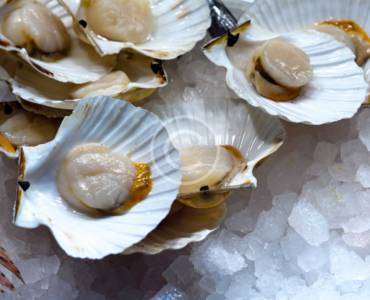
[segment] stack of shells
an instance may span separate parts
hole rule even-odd
[[[242,17],[236,29],[208,43],[202,49],[210,61],[227,69],[226,83],[241,98],[234,101],[223,99],[194,99],[188,102],[181,98],[151,101],[151,94],[168,83],[162,61],[174,59],[190,51],[204,38],[211,23],[209,8],[205,0],[14,0],[3,3],[0,10],[0,75],[3,82],[0,117],[0,151],[19,161],[19,178],[13,223],[24,228],[49,227],[57,241],[68,255],[80,258],[100,259],[110,254],[157,253],[170,249],[180,249],[192,242],[199,241],[218,228],[227,210],[227,199],[233,191],[254,188],[258,183],[252,172],[262,161],[279,149],[286,136],[280,118],[291,122],[320,125],[352,117],[366,100],[367,86],[364,75],[367,71],[366,40],[362,35],[361,49],[365,49],[365,58],[359,55],[358,35],[338,27],[337,23],[319,27],[316,23],[331,20],[334,16],[339,20],[354,20],[365,30],[370,27],[366,20],[359,19],[357,11],[343,9],[348,1],[327,2],[324,10],[319,0],[257,0]],[[316,12],[301,18],[300,11]],[[370,6],[370,0],[359,0],[364,5]],[[333,35],[338,29],[342,34]]]

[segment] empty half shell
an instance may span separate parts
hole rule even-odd
[[[220,205],[211,208],[203,209],[199,209],[186,206],[179,202],[175,202],[168,216],[160,223],[158,227],[149,234],[144,240],[125,251],[125,254],[139,253],[152,254],[157,254],[166,250],[176,250],[181,249],[194,242],[198,242],[204,240],[207,236],[218,228],[223,220],[227,210],[225,200],[226,202],[227,195],[221,195],[225,198]]]
[[[101,58],[94,50],[94,48],[80,41],[74,32],[72,18],[67,12],[65,8],[56,0],[31,0],[29,1],[19,0],[8,1],[0,7],[0,49],[10,52],[14,52],[34,69],[41,74],[55,80],[62,82],[69,82],[80,84],[97,80],[111,71],[115,64],[115,57],[109,57]]]
[[[0,77],[9,83],[13,93],[25,101],[35,104],[62,110],[72,110],[81,98],[104,95],[123,99],[132,102],[142,99],[154,92],[158,88],[167,85],[167,78],[164,70],[162,64],[150,58],[144,57],[139,54],[122,52],[119,56],[117,65],[113,71],[96,81],[80,85],[69,83],[64,83],[56,81],[35,71],[24,62],[6,54],[2,55],[0,61]]]
[[[126,102],[108,97],[87,98],[79,102],[72,115],[64,119],[54,140],[46,144],[35,147],[23,147],[20,162],[19,189],[17,205],[15,211],[15,224],[21,227],[32,228],[42,225],[49,227],[59,244],[72,257],[99,259],[111,254],[118,254],[140,241],[160,223],[169,212],[178,192],[181,177],[179,155],[169,140],[168,134],[158,118],[149,112],[134,106]]]
[[[344,44],[337,41],[329,35],[312,30],[297,31],[280,35],[246,21],[233,32],[211,42],[204,47],[204,54],[217,65],[227,69],[226,81],[229,87],[239,96],[250,104],[262,109],[271,115],[280,117],[292,122],[318,125],[352,117],[357,111],[366,97],[367,84],[364,79],[363,70],[356,64],[353,52]],[[298,90],[285,86],[282,92],[281,87],[275,83],[279,80],[269,74],[256,77],[259,81],[257,86],[248,75],[250,66],[253,64],[256,53],[268,43],[277,38],[295,47],[306,55],[312,68],[312,76],[305,86]],[[268,97],[257,88],[262,87],[270,94],[282,93],[289,96],[288,101],[273,101],[272,97]],[[266,68],[257,74],[266,74]],[[284,18],[278,18],[275,20],[284,20]],[[286,65],[283,60],[282,65]]]
[[[175,58],[191,50],[197,42],[203,39],[211,22],[209,9],[206,1],[200,0],[109,0],[88,1],[81,0],[63,0],[66,7],[74,17],[84,40],[92,44],[101,55],[117,54],[123,49],[130,48],[150,57],[166,60]]]
[[[197,98],[190,101],[185,101],[180,97],[171,101],[157,100],[147,103],[144,107],[158,115],[168,130],[171,140],[180,153],[183,179],[180,189],[179,199],[188,206],[205,208],[219,205],[221,201],[216,201],[210,196],[214,193],[222,193],[237,189],[243,189],[257,186],[257,180],[253,174],[254,167],[262,160],[277,151],[284,141],[284,130],[279,120],[249,106],[245,102],[237,100],[230,101],[223,98],[207,99]]]

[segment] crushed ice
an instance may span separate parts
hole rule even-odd
[[[116,299],[152,299],[160,300],[195,299],[220,300],[226,299],[267,300],[273,299],[286,300],[335,300],[370,299],[370,109],[365,109],[353,120],[318,128],[286,124],[289,138],[286,144],[277,154],[258,169],[259,188],[251,192],[238,192],[229,201],[229,213],[222,227],[205,241],[178,252],[168,252],[152,257],[137,255],[129,257],[111,257],[100,262],[73,260],[64,255],[46,229],[28,230],[14,228],[10,221],[16,181],[15,163],[0,158],[0,194],[2,206],[0,212],[0,229],[1,243],[9,252],[23,273],[26,285],[18,284],[17,292],[1,295],[2,299],[86,299],[93,300]],[[197,50],[167,67],[172,83],[155,96],[164,98],[183,97],[186,101],[196,97],[221,97],[226,98],[235,97],[225,86],[224,80],[225,72],[213,66]]]

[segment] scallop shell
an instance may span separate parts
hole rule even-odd
[[[207,236],[218,228],[225,217],[227,209],[225,202],[213,208],[201,209],[197,209],[185,206],[178,202],[175,202],[169,215],[162,221],[158,227],[154,230],[142,241],[126,250],[124,254],[142,253],[149,254],[157,254],[167,250],[179,250],[194,242],[198,242],[204,240]],[[223,195],[222,197],[228,197]]]
[[[177,149],[180,149],[197,145],[225,145],[232,146],[239,150],[247,161],[247,168],[238,173],[227,183],[216,192],[224,192],[232,190],[249,188],[257,186],[257,179],[253,176],[253,171],[256,165],[279,149],[283,143],[285,138],[285,132],[279,120],[249,106],[244,101],[236,100],[229,100],[222,98],[206,99],[195,97],[190,101],[185,101],[180,97],[169,101],[159,100],[151,101],[144,105],[145,108],[155,113],[160,117],[169,133],[172,142]],[[179,197],[188,197],[188,195],[180,195]]]
[[[329,123],[352,117],[359,109],[367,94],[367,85],[364,79],[363,71],[355,62],[355,57],[351,50],[328,35],[312,30],[290,32],[279,36],[303,50],[310,58],[314,73],[313,80],[302,91],[299,97],[291,102],[276,102],[260,96],[244,74],[244,70],[236,66],[230,57],[230,53],[234,53],[235,57],[239,58],[252,49],[252,46],[280,35],[248,22],[247,22],[242,24],[228,36],[224,36],[211,42],[204,47],[204,53],[211,61],[227,69],[226,81],[229,87],[240,97],[252,105],[262,109],[271,115],[278,116],[291,122],[318,125]],[[274,14],[273,20],[280,20],[284,23],[285,18],[276,18]]]
[[[2,55],[0,61],[0,78],[7,81],[10,85],[13,93],[25,101],[38,105],[61,110],[72,110],[81,99],[73,99],[70,94],[75,88],[81,86],[70,83],[64,83],[53,80],[36,72],[26,64],[16,60],[12,57],[8,55]],[[133,102],[144,98],[152,93],[158,88],[167,85],[167,76],[161,63],[134,53],[122,53],[119,58],[116,69],[124,71],[128,75],[131,80],[128,85],[124,85],[120,91],[114,89],[111,94],[106,96],[118,97]],[[9,67],[4,64],[11,64]],[[17,67],[12,66],[16,63]]]
[[[43,225],[49,227],[61,247],[71,256],[81,258],[99,259],[111,254],[117,254],[140,241],[160,223],[169,212],[178,192],[181,175],[179,169],[179,155],[170,142],[168,134],[158,118],[149,112],[134,106],[126,102],[107,97],[96,97],[83,100],[79,103],[71,116],[64,119],[55,139],[51,142],[37,147],[23,147],[20,162],[19,190],[17,204],[15,210],[15,224],[21,227],[34,228]],[[110,147],[115,152],[129,154],[133,161],[148,163],[151,167],[153,186],[152,190],[148,197],[123,215],[100,218],[91,217],[74,211],[59,195],[56,183],[56,169],[67,152],[80,143],[100,143]],[[170,158],[171,164],[165,159]]]
[[[38,72],[48,77],[61,82],[72,82],[78,84],[94,81],[109,73],[113,68],[115,64],[115,57],[110,57],[102,58],[95,52],[93,48],[79,41],[74,32],[72,18],[57,0],[40,0],[38,1],[49,7],[51,11],[63,21],[71,36],[72,45],[68,55],[56,61],[46,61],[36,58],[31,57],[24,48],[17,47],[2,34],[0,25],[0,49],[15,53],[26,62],[34,69]],[[0,20],[6,10],[7,6],[3,3],[0,9]],[[9,4],[13,0],[6,2]]]
[[[210,12],[206,1],[202,0],[150,0],[153,15],[155,20],[154,31],[151,38],[147,41],[141,44],[128,43],[112,41],[97,35],[87,27],[80,26],[81,30],[85,33],[86,37],[101,55],[107,55],[119,53],[121,50],[129,48],[150,57],[165,60],[173,59],[189,51],[194,47],[196,43],[204,38],[211,23]],[[77,13],[82,0],[64,0],[59,2],[64,3],[74,17],[77,18]]]
[[[323,1],[317,0],[303,1],[305,0],[257,0],[249,9],[247,13],[246,12],[242,19],[252,19],[258,25],[275,33],[281,33],[298,30],[309,27],[316,23],[334,19],[343,19],[352,20],[359,24],[369,35],[370,31],[370,21],[367,13],[370,9],[370,2],[367,0],[358,0],[354,1],[350,0]],[[370,64],[368,63],[364,68],[366,76],[366,80],[370,83]],[[274,18],[267,17],[266,12],[273,15]],[[290,20],[288,21],[280,21],[282,20]]]
[[[370,9],[370,2],[367,0],[340,0],[332,1],[312,0],[308,1],[302,0],[256,0],[249,8],[242,19],[251,18],[255,24],[275,33],[282,33],[304,29],[310,27],[315,23],[335,19],[350,19],[356,22],[368,32],[370,32],[370,21],[368,17],[368,12]]]

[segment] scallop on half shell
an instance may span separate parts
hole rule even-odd
[[[204,38],[211,23],[210,12],[206,1],[200,0],[96,0],[92,1],[86,0],[61,0],[73,16],[78,27],[82,39],[92,44],[101,55],[115,54],[126,48],[131,48],[147,56],[164,60],[173,59],[191,50],[197,42]]]
[[[107,97],[93,97],[80,101],[71,116],[64,119],[54,140],[46,144],[35,147],[22,147],[20,159],[19,191],[15,212],[15,224],[20,227],[33,228],[43,225],[49,227],[61,247],[71,256],[81,258],[99,259],[111,254],[121,253],[131,246],[139,242],[159,224],[169,212],[178,192],[181,178],[179,155],[169,140],[168,133],[158,118],[149,112],[123,101]]]
[[[5,154],[8,158],[17,158],[19,154],[19,147],[24,146],[34,146],[45,143],[53,139],[60,124],[61,120],[57,118],[49,118],[42,115],[25,110],[14,98],[5,82],[2,82],[0,88],[1,92],[0,105],[0,152]]]
[[[143,99],[153,93],[158,88],[167,85],[167,77],[161,63],[153,59],[145,57],[139,54],[130,52],[124,52],[120,53],[115,68],[108,74],[96,81],[84,84],[63,83],[54,80],[35,71],[27,64],[13,56],[7,55],[6,52],[0,52],[1,56],[0,61],[0,78],[8,82],[14,94],[24,101],[32,105],[43,106],[51,109],[66,110],[65,114],[69,114],[69,111],[73,109],[82,98],[97,96],[110,96],[123,99],[132,102]]]
[[[137,253],[156,254],[166,250],[182,249],[190,243],[202,241],[211,233],[218,229],[226,214],[227,208],[226,202],[232,191],[238,189],[245,189],[253,187],[258,183],[253,174],[253,169],[266,158],[279,149],[283,142],[285,134],[279,120],[255,109],[238,100],[233,101],[222,99],[205,100],[195,97],[193,101],[187,102],[180,99],[174,99],[169,102],[157,99],[143,106],[159,115],[168,130],[172,141],[180,154],[183,179],[178,199],[174,204],[169,215],[145,239],[126,250],[125,254]]]
[[[367,0],[357,0],[355,1],[347,0],[325,1],[315,0],[308,1],[300,0],[257,0],[250,8],[243,18],[252,19],[257,25],[273,32],[279,34],[291,31],[301,30],[307,28],[312,28],[332,36],[350,48],[355,53],[358,64],[364,68],[366,81],[370,84],[370,40],[369,36],[370,32],[370,21],[368,17],[368,12],[370,9],[370,2]],[[273,18],[267,17],[266,12],[275,16]],[[289,22],[283,22],[280,20],[289,20]]]
[[[173,99],[167,101],[160,99],[149,102],[143,106],[159,116],[169,133],[172,142],[179,151],[182,165],[182,182],[178,199],[185,205],[196,208],[208,208],[217,206],[223,202],[225,198],[222,194],[239,189],[248,189],[257,185],[257,180],[253,174],[253,170],[261,161],[277,151],[283,143],[285,136],[284,130],[279,120],[251,107],[243,101],[237,100],[227,100],[223,98],[205,99],[197,98],[191,101],[185,101],[181,98]],[[221,197],[213,197],[219,193]]]
[[[65,8],[56,0],[12,0],[3,2],[0,8],[0,49],[9,52],[15,53],[32,67],[36,71],[45,76],[60,82],[69,83],[81,84],[97,80],[106,75],[112,70],[115,64],[115,57],[113,56],[102,58],[95,52],[94,48],[80,41],[74,32],[72,18],[67,12]]]
[[[356,63],[354,53],[344,44],[338,41],[331,36],[314,30],[297,31],[285,33],[276,33],[254,24],[254,20],[242,23],[239,27],[229,34],[212,41],[204,47],[204,53],[216,65],[226,68],[227,72],[226,79],[227,85],[240,97],[252,105],[262,109],[271,115],[280,117],[292,122],[318,125],[333,122],[352,117],[358,110],[366,97],[367,85],[364,78],[363,71]],[[286,18],[274,18],[274,20],[283,20]]]

